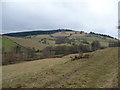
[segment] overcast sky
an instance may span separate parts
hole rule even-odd
[[[118,26],[118,1],[120,0],[11,0],[11,2],[8,2],[8,0],[3,0],[2,5],[2,23],[3,33],[13,32],[20,31],[29,31],[38,29],[41,30],[57,29],[62,28],[66,29],[81,30],[88,32],[93,31],[99,33],[101,33],[111,35],[117,37],[118,35],[117,24]]]

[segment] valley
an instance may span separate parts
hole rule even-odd
[[[2,42],[2,58],[3,58],[2,62],[3,66],[2,65],[3,75],[3,80],[2,84],[3,88],[57,88],[117,88],[118,86],[118,52],[119,46],[120,44],[118,39],[112,37],[107,35],[94,33],[92,32],[88,33],[81,31],[73,31],[59,30],[61,31],[44,32],[44,33],[40,31],[39,35],[35,33],[29,35],[26,33],[22,33],[22,37],[20,33],[15,35],[19,35],[14,37],[14,32],[13,34],[3,35],[0,39]]]

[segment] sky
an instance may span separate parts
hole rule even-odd
[[[120,0],[2,0],[1,4],[2,2],[2,33],[17,32],[25,31],[42,30],[46,30],[65,29],[71,29],[79,31],[91,32],[92,31],[98,33],[107,34],[116,37],[118,36],[118,28],[117,30],[118,22],[118,1]]]

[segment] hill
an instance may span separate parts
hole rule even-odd
[[[47,44],[45,44],[38,42],[39,41],[34,39],[30,38],[32,39],[28,39],[17,37],[12,37],[8,36],[6,37],[13,41],[17,43],[22,46],[24,46],[24,47],[33,49],[34,47],[37,51],[37,49],[41,50],[45,48],[46,46],[47,48]]]
[[[72,61],[70,60],[70,56],[73,56],[78,54],[73,54],[65,56],[61,58],[56,58],[44,59],[35,61],[27,62],[16,64],[3,66],[3,83],[2,81],[3,88],[61,88],[59,87],[64,88],[113,88],[118,87],[117,83],[118,83],[118,59],[118,50],[117,46],[116,48],[112,47],[114,48],[109,48],[95,51],[87,54],[91,55],[90,56],[90,58],[83,59]]]
[[[28,32],[24,32],[8,34],[3,34],[3,47],[2,45],[3,51],[3,57],[5,57],[3,61],[8,61],[10,61],[5,64],[16,63],[17,59],[20,61],[33,60],[47,58],[61,57],[66,55],[71,54],[83,52],[91,52],[100,49],[102,49],[110,47],[117,47],[118,45],[118,40],[110,36],[101,34],[93,33],[94,32],[87,33],[83,31],[77,31],[62,29],[58,29],[60,30],[44,31],[32,31],[36,33]],[[20,58],[17,58],[21,56],[25,56],[23,57],[19,59]],[[12,57],[15,57],[10,59],[12,60],[9,60],[11,56]],[[16,38],[14,35],[16,35],[17,34]],[[13,35],[14,37],[11,36]],[[6,36],[7,35],[9,36]],[[24,36],[21,36],[22,35]],[[7,60],[6,59],[7,57]]]
[[[41,30],[35,31],[30,31],[24,32],[10,33],[4,34],[2,35],[9,36],[18,37],[22,37],[31,35],[35,35],[48,34],[52,34],[58,32],[67,31],[71,31],[73,30],[63,29],[59,29],[57,30],[42,31]]]
[[[60,31],[56,30],[53,34],[41,34],[37,33],[40,35],[33,35],[29,34],[28,36],[20,37],[8,37],[8,38],[17,43],[25,47],[30,48],[35,48],[36,50],[40,49],[38,50],[42,50],[48,46],[54,46],[62,44],[66,45],[67,44],[72,45],[75,44],[73,45],[77,44],[75,45],[84,44],[89,44],[87,43],[91,44],[92,42],[93,41],[98,40],[100,43],[102,47],[108,47],[109,42],[117,42],[117,40],[113,38],[108,37],[95,34],[91,34],[83,32],[82,33],[78,31],[71,31],[61,30],[63,31],[59,30]],[[49,33],[50,32],[52,31],[46,31],[44,31]],[[25,33],[27,32],[23,32],[21,33]],[[8,34],[3,34],[6,35]],[[14,34],[16,34],[15,32]],[[17,34],[19,34],[18,32]]]
[[[8,38],[7,36],[2,36],[0,39],[0,40],[2,43],[2,45],[0,49],[1,49],[2,53],[2,64],[4,65],[12,63],[12,64],[16,62],[21,62],[22,61],[29,60],[31,55],[33,55],[33,51],[30,49],[26,47],[24,47],[21,45]]]

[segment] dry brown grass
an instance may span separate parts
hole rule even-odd
[[[93,52],[89,54],[93,56],[91,58],[87,59],[72,61],[71,61],[69,57],[73,55],[69,55],[62,58],[52,58],[35,61],[26,62],[22,63],[4,66],[3,67],[3,87],[25,87],[34,88],[32,87],[40,88],[44,88],[42,87],[49,88],[61,88],[59,87],[66,88],[89,88],[108,87],[117,87],[117,72],[116,72],[118,65],[118,58],[117,53],[118,55],[117,49],[119,48],[110,48],[106,49],[100,50]],[[111,78],[116,78],[116,80],[112,79],[111,81]],[[114,82],[114,85],[111,83]]]
[[[57,32],[59,33],[55,33],[51,35],[55,37],[64,36],[69,36],[71,33],[72,35],[70,36],[74,37],[79,37],[87,35],[85,33],[81,34],[79,33],[81,32],[75,32],[77,33],[73,32]]]

